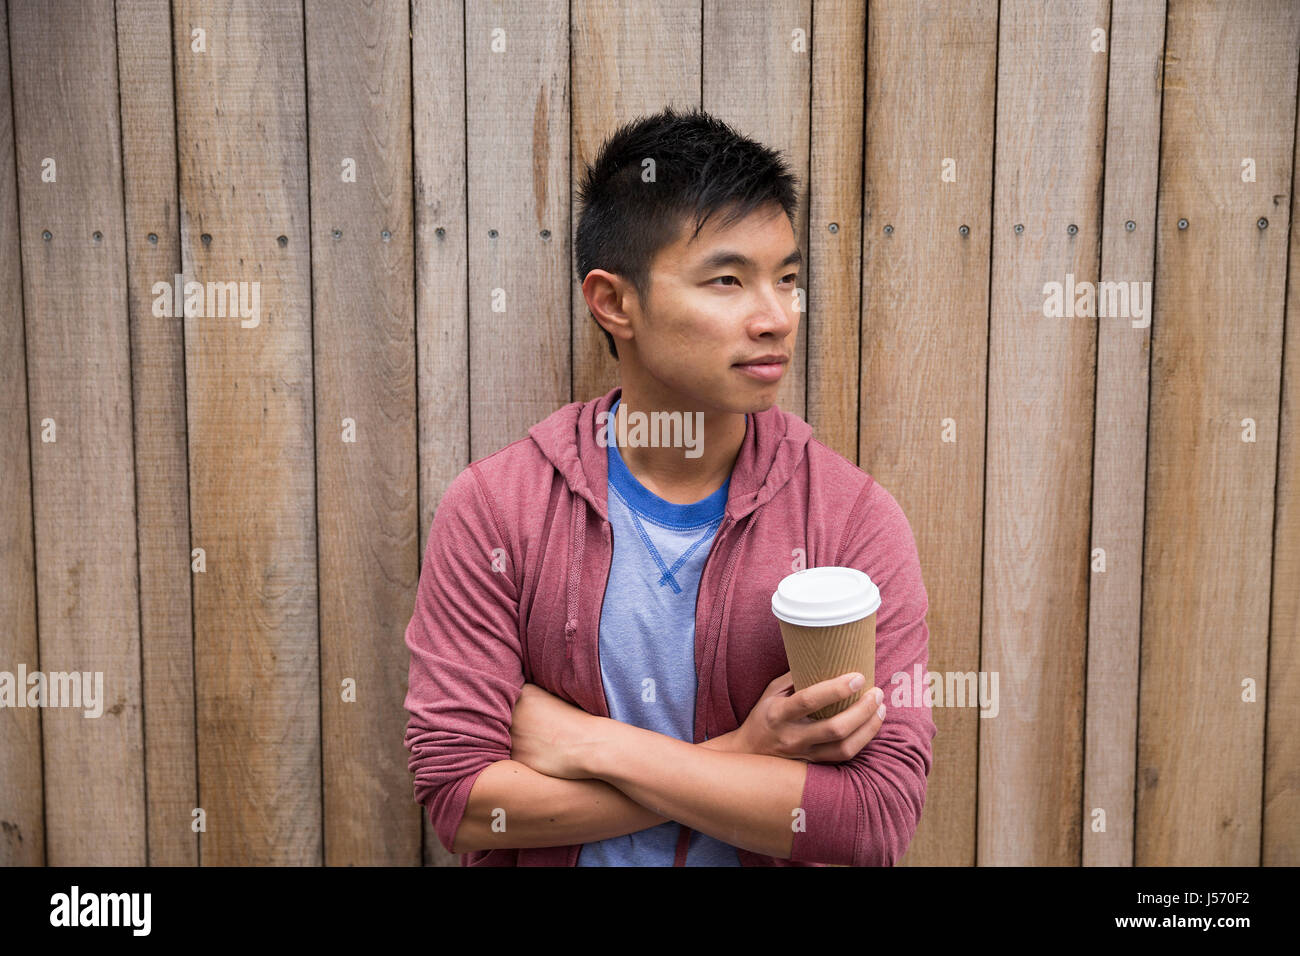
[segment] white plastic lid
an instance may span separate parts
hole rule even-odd
[[[832,566],[809,568],[791,574],[782,579],[772,597],[772,611],[781,621],[803,626],[833,626],[861,619],[876,611],[881,604],[879,589],[864,572],[853,568]]]

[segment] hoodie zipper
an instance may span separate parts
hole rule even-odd
[[[722,621],[721,617],[733,572],[746,539],[753,525],[753,513],[751,512],[740,538],[731,552],[717,592],[710,610],[710,621],[705,632],[706,652],[709,635],[716,633],[711,661],[709,685],[712,686],[712,668],[717,656],[717,647],[720,643]],[[712,721],[712,693],[706,693],[705,698],[707,711],[704,718],[705,728],[705,739],[709,739]],[[718,548],[711,548],[703,574],[707,574],[708,563]],[[733,527],[739,522],[732,520]],[[698,593],[697,595],[697,614],[698,610]]]
[[[600,623],[603,616],[603,606],[613,562],[612,529],[611,524],[607,521],[603,521],[602,528],[602,534],[609,546],[609,561],[604,572],[604,581],[598,590],[600,594],[596,619],[595,659],[594,675],[598,692],[597,697],[604,711],[603,716],[608,718],[610,714],[603,684],[603,675],[600,659]]]
[[[734,567],[744,543],[753,525],[752,512],[740,539],[732,550],[715,599],[716,603],[710,609],[710,623],[706,626],[705,637],[707,646],[709,634],[713,632],[713,621],[717,622],[718,639],[712,659],[716,661],[716,646],[720,643],[721,613]],[[685,867],[693,829],[682,824],[680,828],[673,866]],[[698,622],[699,594],[703,592],[710,561],[719,548],[712,546],[701,574],[701,587],[697,594],[696,617]],[[705,739],[708,739],[712,713],[712,692],[705,694],[706,712],[704,719],[705,727]],[[732,518],[729,526],[726,519],[715,534],[714,545],[718,544],[724,533],[724,526],[727,530],[739,523]],[[712,685],[712,672],[710,672],[710,688]],[[697,669],[697,682],[699,677]]]
[[[578,615],[579,593],[582,587],[585,570],[585,541],[587,518],[589,510],[586,500],[576,495],[573,516],[573,532],[570,543],[570,554],[575,557],[568,580],[565,632],[566,665],[568,678],[576,680],[576,668],[573,662],[576,642],[576,631],[579,625]],[[606,590],[613,561],[612,540],[609,521],[602,521],[602,535],[609,547],[609,562],[605,568],[604,582],[599,589],[600,594],[596,618],[595,661],[594,677],[597,687],[596,699],[601,703],[602,716],[609,717],[608,703],[605,697],[599,654],[599,630]]]

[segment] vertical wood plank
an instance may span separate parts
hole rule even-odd
[[[464,16],[462,0],[413,0],[411,7],[412,113],[414,144],[414,207],[416,250],[416,291],[419,472],[419,556],[421,563],[436,507],[447,487],[469,462],[469,391],[467,275]],[[421,816],[425,865],[458,866],[459,858],[443,849],[426,816]],[[406,792],[414,804],[412,779],[408,771]]]
[[[1298,122],[1292,160],[1293,169],[1289,224],[1290,240],[1277,478],[1269,649],[1262,847],[1262,866],[1300,866],[1300,743],[1293,730],[1300,725],[1300,589],[1295,586],[1300,580],[1300,443],[1297,439],[1300,410],[1300,231],[1294,227],[1300,205],[1300,126]],[[1280,194],[1271,196],[1270,230],[1287,197]]]
[[[999,673],[999,716],[980,721],[977,865],[1078,865],[1081,855],[1080,826],[1092,447],[1097,319],[1045,316],[1045,284],[1098,280],[1107,59],[1090,48],[1093,28],[1108,29],[1109,2],[1049,5],[1013,0],[1000,6],[989,366],[981,670]]]
[[[1134,865],[1246,866],[1259,864],[1270,588],[1287,247],[1286,210],[1273,202],[1292,182],[1300,6],[1280,2],[1254,6],[1255,16],[1214,4],[1171,4],[1167,24],[1156,272],[1159,294],[1152,338],[1151,403],[1139,717],[1137,820]],[[1255,183],[1243,182],[1243,160],[1253,160]],[[1257,685],[1253,702],[1242,700],[1247,679]]]
[[[183,325],[180,317],[153,315],[156,282],[171,285],[180,266],[172,57],[169,38],[171,12],[167,0],[118,0],[117,35],[123,139],[128,300],[131,318],[134,427],[137,470],[141,627],[150,866],[192,866],[198,863],[198,837],[191,826],[197,795],[186,416]]]
[[[11,4],[12,70],[26,330],[41,671],[47,674],[77,671],[102,685],[101,716],[85,717],[86,707],[49,706],[43,712],[47,861],[50,865],[144,865],[146,854],[134,466],[115,32],[111,5],[17,0]],[[46,158],[54,160],[57,182],[41,180]],[[53,421],[57,441],[44,441],[46,420]]]
[[[699,0],[666,0],[649,8],[632,0],[574,0],[572,7],[572,125],[573,163],[570,191],[599,152],[601,145],[618,127],[641,116],[656,113],[668,105],[681,110],[699,106],[701,41]],[[582,402],[603,395],[617,384],[618,363],[609,355],[607,339],[591,315],[575,274],[572,278],[573,324],[573,398]],[[571,250],[576,239],[577,208],[572,213]]]
[[[912,3],[878,0],[868,10],[867,90],[862,312],[860,466],[895,495],[914,528],[929,602],[929,671],[969,673],[979,671],[980,548],[984,495],[985,371],[990,247],[997,4],[989,0],[967,5],[959,14],[944,3],[928,4],[921,14]],[[937,706],[932,713],[938,730],[925,808],[905,864],[971,865],[975,858],[976,743],[981,719],[977,700],[963,707]],[[876,674],[876,683],[890,696],[898,687],[888,674]]]
[[[7,4],[0,1],[0,446],[0,487],[6,488],[6,505],[0,512],[0,618],[7,624],[0,632],[0,667],[16,677],[20,662],[30,671],[39,671],[29,429],[22,280],[18,228],[12,100],[7,79],[10,75]],[[0,711],[0,839],[0,866],[37,866],[45,863],[40,709],[7,707]]]
[[[224,283],[259,282],[260,313],[253,318],[203,313],[185,316],[191,491],[192,544],[206,554],[206,571],[195,575],[194,592],[200,805],[207,812],[200,859],[206,865],[313,865],[322,862],[322,834],[316,525],[307,148],[302,6],[294,2],[176,0],[174,16],[183,262],[187,281]],[[194,50],[201,29],[205,50]]]
[[[570,234],[569,141],[569,55],[568,0],[507,0],[494,4],[467,4],[466,17],[467,138],[471,423],[470,456],[473,461],[527,435],[528,428],[571,400],[571,252],[562,238]]]
[[[409,7],[394,0],[368,7],[312,1],[305,9],[311,171],[312,255],[321,612],[322,715],[326,865],[419,865],[421,858],[420,808],[412,801],[403,736],[407,715],[403,705],[408,656],[401,637],[413,608],[419,568],[413,264]],[[344,681],[353,681],[353,700],[344,699]]]
[[[808,225],[812,0],[761,0],[741,6],[721,0],[703,0],[702,108],[742,133],[782,153],[796,179],[799,204],[794,226],[795,241],[808,262]],[[786,373],[779,386],[776,405],[803,418],[806,414],[808,313],[803,312],[795,336],[795,350]]]
[[[808,308],[803,333],[807,355],[807,419],[819,440],[851,461],[858,461],[858,430],[861,312],[862,238],[866,16],[867,4],[861,0],[821,0],[813,5],[810,135],[808,269],[804,271]]]
[[[1105,559],[1104,570],[1090,570],[1088,614],[1086,730],[1082,832],[1084,866],[1132,866],[1142,577],[1142,531],[1144,518],[1150,347],[1151,295],[1143,293],[1139,301],[1147,314],[1099,318],[1091,550]],[[1160,114],[1160,59],[1163,53],[1165,0],[1134,0],[1113,5],[1106,45],[1109,58],[1101,274],[1103,283],[1123,283],[1126,290],[1153,290],[1153,281]]]

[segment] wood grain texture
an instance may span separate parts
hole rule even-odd
[[[407,4],[341,5],[317,1],[305,6],[309,109],[319,551],[321,595],[321,687],[326,865],[418,865],[421,860],[421,810],[409,797],[404,702],[409,658],[402,636],[413,609],[419,567],[411,143],[409,10]],[[344,696],[344,681],[352,681],[351,701]]]
[[[35,531],[40,670],[46,673],[78,672],[102,683],[101,716],[86,717],[86,707],[50,706],[41,713],[48,865],[144,865],[146,850],[132,404],[115,37],[112,6],[17,0],[9,8],[10,36],[22,38],[11,50],[20,218]],[[56,182],[41,180],[46,158],[55,161]],[[56,441],[45,441],[45,421],[53,422]]]
[[[970,5],[958,15],[946,4],[915,5],[890,1],[873,3],[868,14],[867,90],[864,221],[859,465],[896,497],[914,531],[929,603],[929,671],[972,673],[979,670],[980,548],[984,495],[985,365],[987,338],[997,5],[989,1]],[[938,729],[924,812],[904,864],[971,865],[975,854],[976,739],[982,719],[974,702],[964,706],[936,706],[932,713]],[[875,682],[891,696],[898,685],[879,673]]]
[[[981,670],[999,673],[999,716],[980,720],[977,865],[1075,865],[1079,864],[1091,475],[1097,320],[1085,317],[1046,317],[1044,284],[1098,280],[1107,60],[1090,48],[1092,29],[1108,26],[1109,2],[1049,5],[1013,0],[1000,6],[989,347]]]
[[[812,26],[811,0],[760,0],[740,6],[721,0],[703,0],[702,108],[742,133],[781,153],[795,177],[799,203],[794,225],[794,237],[807,263],[809,256],[808,239],[809,151]],[[794,353],[778,389],[776,405],[803,418],[806,414],[807,346],[807,314],[805,310],[796,329]]]
[[[562,237],[570,235],[569,66],[568,0],[508,0],[493,4],[467,4],[466,28],[467,148],[470,375],[470,458],[475,461],[526,435],[529,428],[571,399],[571,250]]]
[[[671,106],[680,111],[699,106],[701,41],[699,0],[666,0],[651,7],[630,0],[574,0],[572,7],[571,85],[573,98],[571,139],[573,152],[571,191],[573,196],[587,164],[594,162],[602,144],[620,125]],[[577,277],[573,274],[573,400],[586,401],[605,394],[618,383],[618,363],[610,356],[606,336],[592,318]],[[571,240],[575,243],[579,211],[574,203]]]
[[[862,236],[866,20],[866,4],[852,0],[827,0],[813,5],[809,165],[810,169],[809,197],[808,266],[804,271],[808,310],[803,330],[807,359],[806,418],[818,440],[853,462],[858,460],[858,431],[862,272]]]
[[[203,865],[312,865],[322,863],[322,822],[315,472],[306,107],[301,3],[179,0],[174,8],[182,247],[185,277],[201,283],[260,282],[260,315],[249,319],[205,313],[185,316],[192,544],[206,553],[206,572],[195,574],[194,599],[200,805],[207,815],[200,846]],[[193,50],[197,30],[203,30],[205,53]]]
[[[1135,865],[1256,865],[1260,862],[1270,585],[1287,253],[1286,213],[1271,200],[1292,185],[1300,6],[1278,2],[1256,6],[1254,17],[1211,3],[1171,4],[1166,29],[1156,286],[1160,290],[1153,329],[1139,725]],[[1245,158],[1254,162],[1256,182],[1242,182]],[[1247,680],[1256,686],[1254,701],[1243,700]],[[1245,441],[1246,418],[1254,422],[1254,441]]]
[[[183,322],[170,314],[154,315],[155,283],[172,284],[181,266],[175,135],[175,109],[170,35],[171,13],[167,0],[119,0],[116,16],[123,151],[128,297],[131,318],[134,427],[137,469],[141,627],[150,866],[196,865],[199,839],[192,827],[192,809],[198,806],[195,726],[188,475]]]
[[[1132,860],[1142,582],[1141,572],[1145,491],[1150,344],[1151,296],[1143,294],[1146,316],[1099,318],[1094,448],[1091,552],[1104,560],[1104,570],[1089,570],[1086,724],[1082,834],[1083,865],[1131,866]],[[1102,282],[1123,283],[1127,289],[1153,289],[1154,249],[1160,125],[1160,60],[1164,49],[1165,0],[1135,0],[1114,5],[1106,43],[1109,62],[1101,275]]]
[[[633,117],[697,104],[788,156],[799,179],[806,302],[795,361],[777,400],[896,496],[915,532],[929,601],[930,672],[999,674],[999,716],[940,703],[925,809],[903,865],[1294,865],[1300,858],[1300,693],[1300,451],[1297,447],[1300,163],[1300,8],[1291,2],[939,0],[662,0],[417,0],[345,5],[324,0],[119,0],[114,4],[0,0],[0,215],[0,487],[0,670],[103,672],[104,716],[88,720],[75,708],[0,707],[0,865],[457,864],[414,803],[403,738],[407,656],[403,642],[436,505],[455,476],[567,402],[604,394],[618,372],[572,274],[573,185],[607,136]],[[1155,317],[1044,317],[1045,282],[1152,282]],[[256,325],[229,314],[154,315],[156,286],[177,274],[200,283],[260,282]],[[344,678],[357,680],[357,703],[340,698]]]
[[[416,0],[411,4],[412,116],[414,144],[414,216],[416,263],[415,269],[418,373],[419,534],[421,563],[436,507],[449,484],[469,463],[469,390],[467,278],[464,18],[461,0]],[[426,815],[422,815],[423,859],[426,865],[459,866],[459,858],[443,849]],[[413,792],[409,773],[407,793]]]
[[[1267,866],[1300,866],[1300,742],[1293,730],[1300,725],[1300,586],[1300,448],[1300,309],[1300,231],[1294,226],[1300,211],[1300,123],[1297,124],[1292,160],[1293,167],[1289,222],[1290,240],[1276,494],[1269,648],[1261,864]],[[1274,194],[1270,198],[1269,228],[1280,227],[1279,216],[1287,207],[1287,196]]]
[[[0,667],[13,675],[21,662],[31,671],[38,670],[35,547],[32,519],[31,438],[34,433],[39,441],[39,421],[29,430],[22,278],[19,242],[12,100],[9,84],[0,82],[0,445],[0,487],[6,488],[5,507],[0,512],[0,619],[7,623],[0,631]],[[0,866],[37,866],[45,863],[44,814],[40,709],[7,707],[0,711],[0,842]],[[0,77],[10,76],[7,4],[0,1]]]

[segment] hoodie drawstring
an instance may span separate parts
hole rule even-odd
[[[570,554],[574,556],[574,561],[570,564],[565,625],[565,645],[566,661],[572,661],[574,638],[578,625],[577,615],[578,597],[581,587],[585,545],[586,501],[575,494],[571,518]]]

